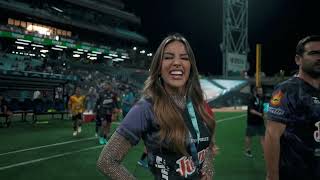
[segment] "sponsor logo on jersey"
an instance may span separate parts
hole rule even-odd
[[[269,107],[268,110],[269,113],[281,116],[285,113],[284,110],[283,110],[279,108]]]
[[[320,104],[320,101],[318,97],[312,97],[313,103],[316,104]]]
[[[316,142],[320,142],[320,121],[319,121],[315,123],[315,125],[317,129],[314,133],[314,139]]]
[[[167,166],[166,167],[166,162],[162,157],[158,156],[156,156],[156,162],[155,167],[161,169],[161,178],[165,180],[168,180],[168,172],[169,170]]]
[[[192,175],[196,170],[196,168],[194,164],[191,156],[187,157],[188,156],[184,156],[182,157],[176,161],[179,167],[176,171],[177,172],[182,176],[186,178],[190,175]],[[198,151],[198,156],[199,162],[200,164],[204,162],[206,154],[208,150],[208,148],[206,149],[204,149],[199,152]]]
[[[272,97],[270,101],[270,104],[273,106],[279,106],[281,104],[281,100],[283,96],[283,94],[281,90],[280,90],[276,92],[275,92]]]

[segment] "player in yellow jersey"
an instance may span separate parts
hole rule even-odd
[[[75,92],[76,93],[69,98],[68,107],[69,111],[72,115],[73,127],[74,133],[73,131],[73,136],[77,136],[78,133],[81,133],[81,129],[82,113],[84,112],[85,108],[84,106],[85,102],[85,96],[81,95],[81,91],[80,87],[76,87]]]

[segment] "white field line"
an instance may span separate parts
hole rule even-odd
[[[11,154],[15,154],[16,153],[28,151],[33,150],[49,147],[61,145],[77,142],[85,141],[93,139],[96,139],[96,137],[91,137],[89,138],[84,138],[82,139],[69,141],[63,142],[52,144],[45,145],[36,147],[29,148],[18,150],[2,153],[0,153],[0,156]]]
[[[42,158],[34,159],[35,160],[26,161],[18,163],[5,166],[0,167],[0,172],[1,170],[5,170],[7,169],[16,167],[25,165],[34,163],[43,161],[52,159],[65,156],[81,152],[88,151],[93,149],[97,149],[98,148],[103,147],[103,145],[97,145],[99,146],[95,146],[74,151],[72,151],[51,156],[46,157]]]
[[[86,151],[103,147],[103,145],[97,145],[99,146],[95,146],[78,150],[74,151],[72,151],[55,155],[42,158],[34,159],[35,160],[26,161],[18,163],[0,167],[0,171],[3,170],[16,167],[34,163],[52,159],[69,155],[77,153]],[[22,150],[19,150],[19,153],[20,152],[37,149],[53,146],[65,144],[75,142],[83,141],[86,139],[82,139],[82,140],[69,141],[65,142],[48,145],[31,148]],[[245,114],[243,115],[241,115],[223,119],[217,120],[217,123],[226,121],[240,118],[246,116]],[[12,151],[11,153],[9,152],[5,154],[8,154],[17,153],[17,151]],[[97,138],[96,137],[92,137],[90,138],[85,138],[87,139],[85,140]],[[1,154],[2,155],[5,153]]]

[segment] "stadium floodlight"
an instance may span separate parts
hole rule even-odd
[[[77,49],[77,51],[85,51],[82,49]]]
[[[41,49],[40,52],[42,53],[46,53],[50,51],[46,49],[45,49]]]
[[[54,45],[59,48],[64,48],[64,49],[68,47],[60,45]]]
[[[19,41],[30,43],[32,42],[30,40],[20,39],[16,39]]]
[[[97,54],[87,53],[89,56],[97,56]]]
[[[16,44],[25,45],[29,45],[29,43],[22,42],[16,41],[15,42]]]
[[[109,56],[115,57],[119,57],[117,56],[119,55],[115,54],[110,53]]]
[[[120,58],[116,58],[112,60],[120,61],[124,61],[124,59]]]
[[[137,47],[133,47],[133,50],[136,51],[137,49]]]
[[[46,55],[42,54],[41,55],[42,57],[46,57]]]
[[[153,54],[151,53],[149,53],[146,55],[151,57]]]
[[[17,49],[24,49],[24,47],[22,46],[17,46]]]
[[[62,50],[64,49],[53,47],[51,49],[60,51],[64,51]]]
[[[102,56],[105,58],[112,59],[112,57],[110,56]]]
[[[127,56],[121,56],[121,58],[125,59],[129,59],[129,57]]]
[[[78,54],[84,54],[84,52],[77,51],[73,51],[73,53]]]
[[[92,53],[98,54],[102,54],[102,52],[96,51],[92,51]]]
[[[96,57],[91,57],[88,59],[95,60],[98,58]]]
[[[41,48],[45,47],[43,45],[35,44],[31,44],[31,46],[36,47],[43,47]]]
[[[140,53],[143,54],[145,53],[145,50],[141,50]]]
[[[73,57],[77,57],[76,58],[80,57],[80,54],[73,54]]]
[[[58,8],[54,6],[51,7],[51,8],[61,13],[63,12],[63,10]]]

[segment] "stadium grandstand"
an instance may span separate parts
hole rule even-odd
[[[82,95],[88,95],[93,92],[99,93],[106,82],[111,82],[113,89],[117,94],[120,100],[125,97],[125,92],[129,89],[134,95],[135,101],[139,99],[143,84],[146,79],[153,52],[148,48],[148,39],[140,32],[141,24],[141,19],[132,12],[127,11],[124,2],[119,0],[0,0],[0,94],[5,100],[9,109],[14,115],[10,117],[0,113],[0,179],[31,179],[35,180],[39,179],[103,179],[102,175],[96,170],[96,162],[102,147],[94,136],[94,113],[88,108],[83,120],[86,124],[81,135],[75,138],[71,136],[71,123],[67,106],[68,99],[74,92],[75,87],[81,86]],[[250,162],[242,158],[233,158],[241,156],[242,143],[238,139],[242,134],[245,124],[245,111],[251,87],[255,85],[255,77],[239,76],[235,77],[201,76],[200,83],[209,105],[217,111],[215,115],[219,126],[217,140],[224,153],[231,153],[231,156],[224,159],[217,157],[216,161],[217,179],[236,179],[243,180],[264,178],[264,165],[262,161]],[[135,164],[144,148],[141,143],[129,153],[124,163],[132,173],[140,179],[152,179],[151,174],[143,168]],[[287,78],[281,75],[272,78],[262,77],[261,83],[269,97],[274,85]],[[117,127],[122,118],[120,112],[118,118],[112,125],[112,132]],[[241,111],[227,113],[218,111],[230,107]],[[232,145],[223,142],[222,138],[228,138]],[[250,170],[244,169],[245,166],[254,168]],[[229,170],[223,168],[232,165]],[[233,171],[235,175],[230,175],[229,171]],[[257,149],[257,153],[261,153],[261,149]],[[235,119],[239,121],[229,121]]]

